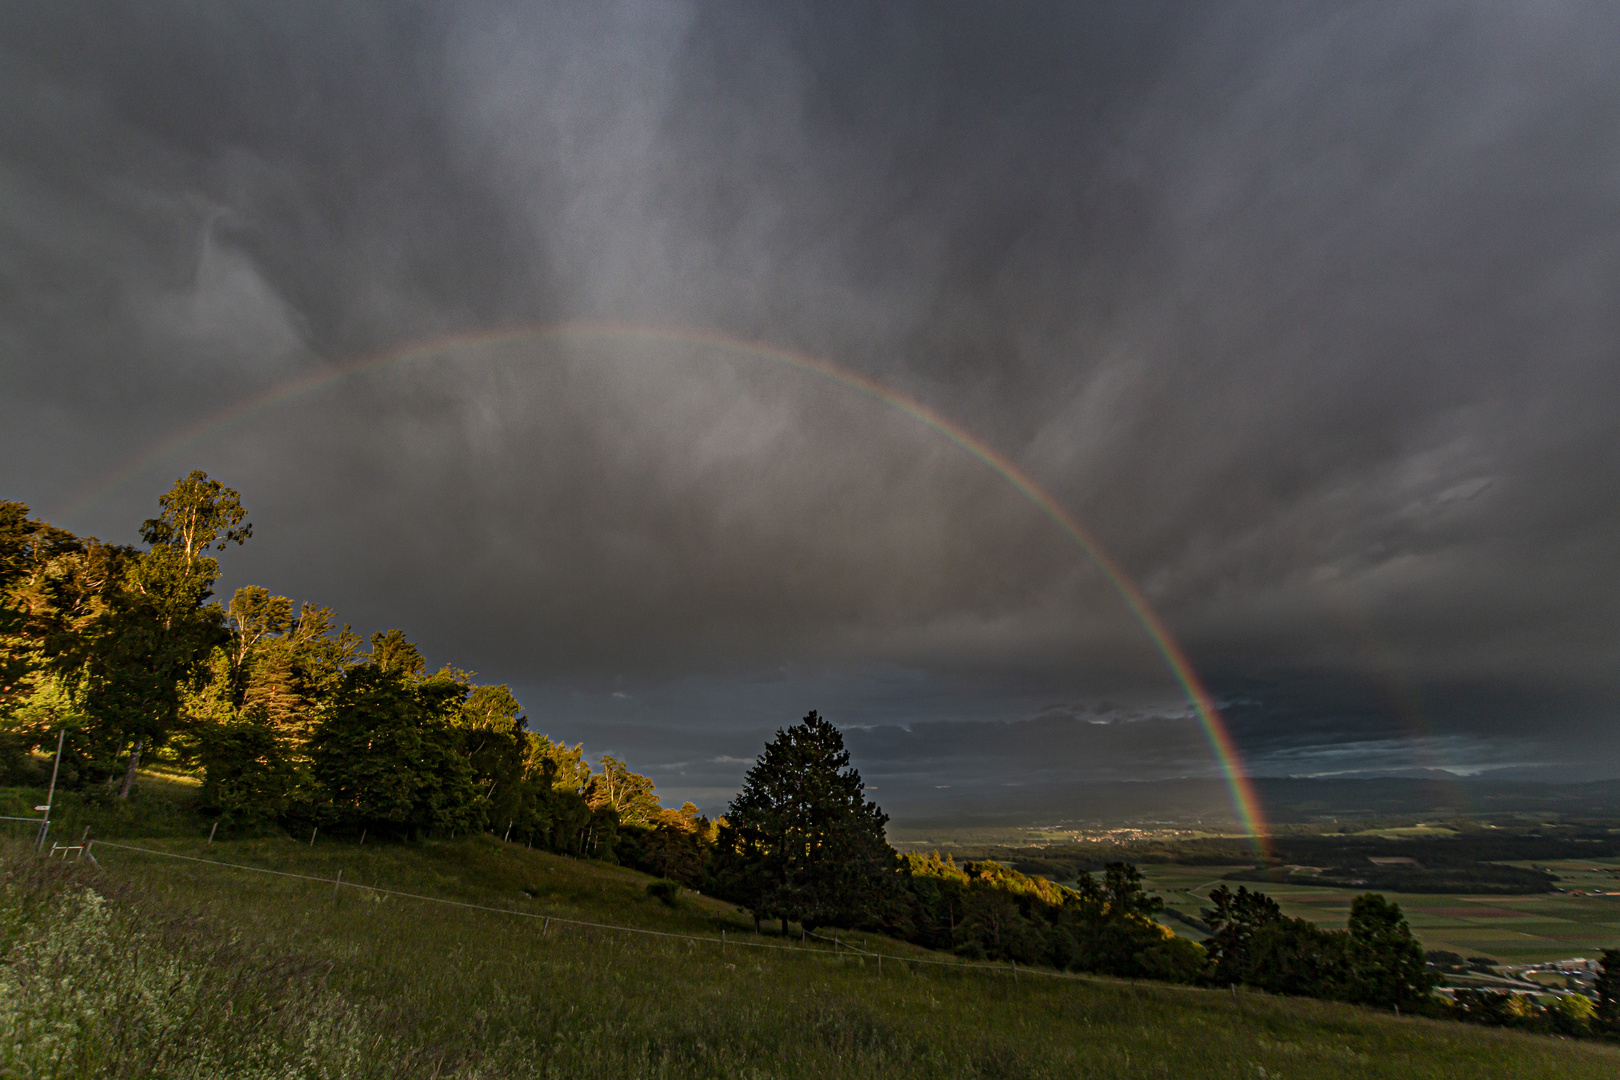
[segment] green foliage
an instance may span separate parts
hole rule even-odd
[[[620,824],[650,828],[657,825],[662,808],[654,792],[653,782],[649,778],[632,772],[625,763],[609,755],[603,755],[601,759],[601,771],[593,775],[586,785],[585,794],[587,803],[594,810],[609,808],[614,811]]]
[[[570,748],[543,735],[538,735],[530,743],[527,750],[526,764],[529,771],[535,773],[549,768],[553,785],[559,789],[583,796],[592,776],[590,766],[584,759],[582,743]]]
[[[1273,993],[1341,1000],[1346,998],[1353,983],[1346,953],[1348,935],[1341,931],[1324,930],[1306,919],[1279,917],[1258,926],[1248,944],[1247,960],[1242,973],[1242,982]]]
[[[1605,1032],[1620,1033],[1620,949],[1605,949],[1602,954],[1600,970],[1594,988],[1597,999],[1594,1020]]]
[[[460,724],[472,730],[512,735],[522,730],[527,722],[522,716],[523,707],[506,685],[484,685],[472,687],[461,709]]]
[[[1515,1028],[1526,1031],[1571,1038],[1590,1037],[1606,1033],[1591,1000],[1580,994],[1570,994],[1539,1001],[1534,995],[1475,989],[1460,989],[1455,992],[1455,1000],[1443,1013],[1451,1018],[1489,1026]]]
[[[676,881],[665,879],[661,879],[648,883],[646,889],[649,896],[671,907],[679,906],[680,884]]]
[[[470,674],[449,667],[432,676],[420,651],[398,628],[372,635],[367,656],[361,639],[323,607],[295,603],[257,584],[240,587],[225,608],[209,601],[220,568],[208,552],[244,542],[252,532],[237,492],[195,471],[159,498],[160,514],[141,526],[149,551],[86,540],[28,517],[27,506],[0,503],[0,782],[32,780],[37,770],[28,752],[54,748],[57,732],[67,731],[61,785],[85,793],[123,773],[122,798],[131,795],[141,753],[161,749],[172,763],[202,769],[196,807],[230,830],[316,824],[401,835],[493,828],[511,840],[612,861],[622,827],[636,831],[639,856],[695,882],[709,836],[659,806],[651,781],[609,756],[595,775],[581,753],[527,732],[521,705],[506,686],[474,686]]]
[[[656,821],[649,827],[621,825],[614,852],[621,863],[658,876],[672,878],[694,889],[705,883],[705,864],[717,836],[718,827],[703,816],[694,804],[686,802],[677,810],[660,810]]]
[[[144,523],[141,533],[151,546],[147,551],[77,538],[39,522],[27,521],[25,506],[9,503],[0,508],[0,675],[8,689],[0,693],[0,711],[9,712],[51,684],[70,699],[78,715],[72,749],[70,783],[92,783],[112,776],[118,755],[129,750],[121,797],[130,794],[141,749],[162,745],[179,726],[182,703],[197,682],[211,652],[226,640],[224,612],[208,600],[219,571],[217,562],[202,553],[211,546],[243,542],[250,534],[237,493],[195,471],[160,498],[161,515]],[[33,729],[35,743],[47,742],[46,732]]]
[[[1214,985],[1233,985],[1246,981],[1250,975],[1250,946],[1256,934],[1266,925],[1281,920],[1281,911],[1275,901],[1259,892],[1251,892],[1243,885],[1234,893],[1226,885],[1220,885],[1210,893],[1211,907],[1201,911],[1200,915],[1212,932],[1204,943],[1211,960],[1209,979]]]
[[[1178,982],[1195,982],[1205,964],[1202,946],[1178,936],[1152,920],[1161,903],[1144,889],[1137,869],[1125,864],[1109,864],[1102,884],[1083,874],[1071,889],[993,862],[968,862],[960,865],[935,853],[930,856],[904,855],[906,905],[899,929],[912,942],[974,958],[1002,959],[1057,968]]]
[[[1353,899],[1348,932],[1324,930],[1303,919],[1284,917],[1274,899],[1240,886],[1235,893],[1223,884],[1210,893],[1211,907],[1200,912],[1211,933],[1205,944],[1211,960],[1206,980],[1215,985],[1246,984],[1273,992],[1348,1001],[1378,1007],[1419,1011],[1432,1006],[1435,977],[1426,969],[1424,953],[1397,905],[1372,892]]]
[[[0,719],[31,694],[44,630],[33,610],[38,598],[38,579],[54,557],[77,545],[76,537],[28,517],[29,507],[19,502],[0,500]]]
[[[408,641],[403,631],[398,628],[373,634],[370,642],[371,648],[370,663],[385,672],[409,678],[421,678],[426,668],[425,660],[415,645]]]
[[[1423,949],[1416,941],[1398,905],[1375,893],[1366,893],[1352,900],[1345,954],[1348,971],[1347,1000],[1377,1007],[1415,1009],[1424,1006],[1431,998],[1435,980],[1426,970]]]
[[[887,816],[866,798],[860,774],[851,765],[839,730],[811,711],[800,724],[779,731],[753,767],[745,774],[743,788],[731,804],[717,838],[713,875],[714,891],[752,910],[758,918],[795,919],[807,927],[866,924],[884,905],[896,882],[896,856],[883,837]]]
[[[205,777],[199,797],[199,807],[228,828],[259,828],[277,821],[286,813],[298,778],[285,743],[268,723],[248,721],[213,725],[202,736],[200,758]]]
[[[313,776],[323,792],[328,813],[341,825],[400,835],[436,830],[469,831],[483,827],[487,813],[474,785],[472,770],[450,718],[460,707],[466,690],[451,679],[412,680],[410,666],[370,663],[350,668],[308,743]]]
[[[187,561],[195,559],[212,544],[222,551],[231,543],[242,544],[251,536],[252,526],[241,524],[246,514],[237,492],[208,477],[202,470],[195,470],[186,477],[178,479],[167,493],[159,497],[160,515],[143,523],[141,533],[143,540],[154,547],[167,547],[179,550]]]

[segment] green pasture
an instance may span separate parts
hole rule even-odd
[[[1050,1077],[1602,1077],[1620,1072],[1620,1048],[1391,1015],[1326,1002],[1110,981],[903,962],[932,954],[855,934],[858,943],[887,954],[881,970],[870,956],[757,949],[750,921],[728,905],[687,894],[674,909],[646,895],[644,875],[475,838],[406,846],[262,839],[209,843],[198,839],[126,841],[191,856],[431,895],[502,910],[463,908],[99,846],[100,866],[48,864],[15,842],[3,850],[0,904],[14,955],[50,953],[49,980],[0,987],[0,1020],[17,1025],[70,989],[86,1057],[40,1065],[38,1040],[0,1037],[6,1075],[426,1077],[817,1077],[1039,1078]],[[94,919],[62,899],[85,887],[110,895],[115,916],[102,951],[79,944]],[[546,924],[547,915],[659,930],[700,940]],[[72,1041],[58,1011],[51,1014],[56,1052]],[[0,980],[26,980],[29,963],[0,964]],[[93,961],[116,970],[98,982],[84,967]]]
[[[1474,896],[1459,894],[1388,894],[1401,908],[1424,948],[1487,956],[1504,963],[1527,963],[1580,957],[1593,958],[1604,948],[1620,947],[1620,896],[1590,896],[1593,890],[1620,891],[1620,860],[1536,862],[1557,872],[1561,887],[1589,895]],[[1361,890],[1268,882],[1257,887],[1277,900],[1286,915],[1306,918],[1325,927],[1344,927],[1352,898]],[[1170,865],[1143,865],[1143,875],[1169,906],[1195,916],[1209,892],[1231,868]],[[1196,936],[1182,924],[1166,920],[1176,931]]]

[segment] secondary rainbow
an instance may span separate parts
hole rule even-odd
[[[52,516],[66,517],[166,458],[223,427],[350,376],[389,365],[466,348],[538,340],[635,340],[682,343],[770,361],[812,373],[880,400],[939,433],[1000,475],[1062,530],[1102,572],[1150,637],[1190,702],[1226,778],[1233,804],[1259,855],[1267,854],[1268,833],[1259,800],[1230,734],[1210,694],[1184,652],[1140,589],[1100,544],[1050,493],[1008,458],[932,408],[872,378],[817,356],[720,332],[690,327],[572,321],[546,325],[466,332],[410,342],[386,351],[336,364],[283,383],[215,413],[158,442],[130,462],[81,490]]]

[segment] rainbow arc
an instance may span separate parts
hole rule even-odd
[[[1042,485],[1003,454],[934,409],[870,377],[817,356],[716,331],[688,327],[577,321],[535,326],[467,332],[406,343],[383,352],[345,361],[285,382],[214,413],[160,441],[79,492],[56,514],[66,517],[163,460],[224,427],[357,374],[405,362],[476,347],[534,341],[637,341],[691,345],[779,364],[821,377],[879,400],[938,433],[998,474],[1059,528],[1104,575],[1150,638],[1190,703],[1226,781],[1234,807],[1259,856],[1267,855],[1268,831],[1255,787],[1244,771],[1239,751],[1212,697],[1183,650],[1139,587],[1093,536]]]

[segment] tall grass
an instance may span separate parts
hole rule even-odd
[[[207,834],[211,822],[201,817],[193,810],[197,785],[186,780],[143,774],[130,799],[118,800],[106,789],[87,793],[58,789],[54,795],[48,842],[68,844],[77,842],[87,829],[96,837],[194,837]],[[42,784],[28,787],[0,787],[0,815],[39,818],[33,807],[45,803],[48,788]],[[38,832],[38,824],[16,821],[0,821],[0,837],[33,838]]]
[[[49,866],[15,846],[3,854],[5,965],[0,973],[0,1074],[21,1076],[598,1077],[963,1078],[1018,1077],[1608,1077],[1620,1074],[1620,1053],[1608,1047],[1379,1014],[1334,1004],[1091,980],[1045,979],[894,963],[784,952],[576,929],[491,912],[452,908],[99,848],[105,868]],[[536,913],[594,915],[597,920],[732,938],[749,925],[726,905],[687,895],[675,910],[646,895],[640,875],[474,839],[410,847],[269,841],[168,846],[193,854],[343,878]]]

